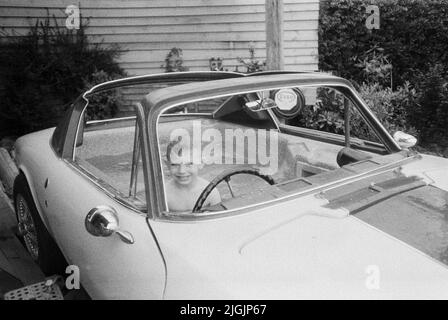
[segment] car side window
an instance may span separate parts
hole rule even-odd
[[[365,143],[371,142],[381,144],[380,140],[370,126],[364,119],[353,103],[342,93],[334,88],[326,87],[304,87],[300,89],[305,97],[305,103],[301,111],[298,116],[292,119],[286,120],[286,124],[302,128],[310,129],[326,133],[340,136],[341,140],[345,141],[346,119],[349,121],[350,138],[352,142]]]
[[[139,131],[140,129],[136,118],[136,114],[128,111],[125,118],[118,115],[106,117],[100,120],[87,120],[92,118],[92,113],[88,106],[84,112],[82,121],[76,143],[74,158],[75,164],[91,177],[91,179],[106,189],[116,194],[122,199],[143,210],[146,206],[145,189],[142,162],[142,155]]]
[[[324,87],[312,87],[308,88],[304,88],[301,90],[305,98],[305,104],[300,113],[297,117],[291,120],[288,124],[292,124],[301,127],[336,134],[344,134],[344,96],[335,90]]]

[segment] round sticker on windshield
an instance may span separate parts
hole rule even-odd
[[[297,104],[297,96],[295,92],[291,89],[280,89],[275,95],[275,101],[279,109],[284,110],[290,110],[294,108]]]

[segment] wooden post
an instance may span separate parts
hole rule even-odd
[[[284,66],[283,53],[283,0],[265,0],[266,38],[266,51],[267,57],[266,64],[267,70],[283,70]]]

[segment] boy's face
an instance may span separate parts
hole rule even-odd
[[[180,185],[185,186],[190,185],[196,181],[200,167],[200,165],[192,163],[188,157],[184,157],[174,156],[168,164],[170,172],[175,182]]]

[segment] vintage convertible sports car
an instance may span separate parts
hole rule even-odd
[[[411,136],[399,131],[391,135],[378,120],[350,83],[338,77],[320,73],[270,72],[247,75],[225,72],[185,72],[134,77],[100,84],[85,93],[73,103],[58,127],[22,136],[16,143],[16,159],[20,172],[15,182],[14,197],[19,229],[29,252],[47,274],[64,273],[66,263],[79,267],[81,285],[93,299],[248,299],[353,298],[357,299],[398,298],[448,298],[448,159],[419,154],[411,149],[417,141]],[[122,113],[97,119],[94,115],[108,98],[119,94]]]

